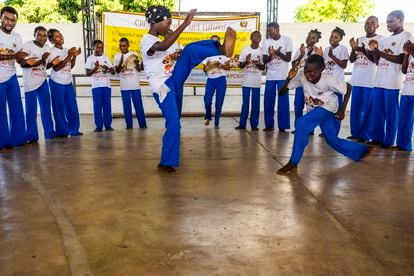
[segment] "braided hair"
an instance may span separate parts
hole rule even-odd
[[[321,33],[322,32],[318,31],[318,29],[311,29],[308,34],[309,34],[313,33],[316,34],[318,39],[321,39]]]
[[[163,6],[157,5],[153,5],[152,7],[151,5],[145,13],[145,17],[147,21],[149,24],[153,24],[161,22],[169,18],[171,18],[171,14],[169,9]]]
[[[338,33],[341,37],[342,39],[345,35],[345,33],[343,29],[337,26],[336,26],[334,30],[331,32],[335,32]]]

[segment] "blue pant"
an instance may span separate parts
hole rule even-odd
[[[180,119],[182,114],[182,109],[184,88],[183,86],[179,86],[175,91],[175,95],[176,99],[177,107],[179,114]]]
[[[7,146],[16,146],[25,144],[26,140],[26,133],[24,115],[22,102],[21,98],[20,89],[17,79],[16,74],[8,80],[4,82],[0,83],[0,149],[1,149]],[[9,115],[10,117],[8,121],[7,109],[8,105]]]
[[[294,103],[295,121],[295,125],[297,120],[297,119],[303,116],[303,112],[305,104],[304,97],[303,87],[297,87],[295,92]]]
[[[205,119],[210,120],[212,119],[212,103],[213,97],[216,91],[215,112],[215,125],[218,126],[220,119],[226,91],[227,85],[226,76],[222,76],[215,79],[208,78],[205,89],[204,102],[206,114],[205,115]]]
[[[414,96],[410,96],[402,95],[400,100],[399,121],[398,125],[397,144],[398,147],[405,150],[410,151],[412,150],[412,139],[414,119]]]
[[[44,131],[44,137],[47,139],[54,139],[55,133],[53,127],[53,122],[51,112],[51,102],[50,98],[49,87],[46,79],[41,86],[35,90],[27,92],[25,92],[26,121],[27,127],[27,141],[36,141],[39,139],[37,123],[37,101],[39,102],[41,118],[42,123]]]
[[[285,80],[267,80],[265,85],[264,102],[264,110],[265,124],[265,128],[274,128],[274,111],[276,98],[276,94],[278,94],[278,91],[282,86]],[[280,96],[278,95],[278,105],[277,109],[278,123],[278,128],[281,130],[290,129],[290,124],[289,101],[289,93],[284,94],[286,95]]]
[[[338,111],[341,107],[343,102],[343,95],[338,93],[335,93],[338,98]],[[339,133],[341,125],[341,121],[339,120],[334,120],[334,122],[335,128],[337,132],[337,136]]]
[[[248,119],[250,100],[250,90],[252,93],[251,101],[252,109],[251,107],[250,122],[251,128],[258,128],[260,109],[260,88],[256,88],[248,87],[243,86],[242,89],[242,105],[239,126],[245,128],[246,128],[247,119]]]
[[[79,135],[80,121],[78,106],[77,104],[75,91],[72,83],[66,85],[60,84],[56,82],[49,78],[49,84],[51,92],[52,104],[54,120],[55,120],[56,134],[58,136],[62,136],[70,134],[71,136],[75,136]]]
[[[354,160],[360,160],[363,155],[368,151],[368,147],[364,145],[343,139],[337,137],[337,132],[335,124],[336,120],[333,113],[321,107],[317,107],[298,119],[295,128],[295,134],[293,147],[290,162],[291,162],[297,165],[300,161],[303,155],[304,150],[308,143],[310,133],[314,131],[314,128],[319,125],[328,144],[334,149],[340,153]]]
[[[209,40],[204,40],[191,43],[186,45],[177,61],[173,74],[165,83],[171,90],[164,99],[163,102],[160,102],[158,94],[153,94],[155,99],[159,106],[166,121],[166,130],[163,137],[163,143],[160,164],[170,166],[179,167],[180,137],[180,126],[176,95],[175,91],[183,91],[184,83],[193,68],[203,61],[206,58],[212,56],[219,55],[219,44],[217,41]]]
[[[350,120],[351,136],[358,139],[362,139],[368,142],[371,138],[369,132],[369,121],[372,104],[372,88],[365,87],[353,86],[352,88],[351,109]]]
[[[370,129],[370,133],[372,141],[380,143],[386,146],[391,146],[394,144],[397,132],[398,122],[398,111],[399,107],[398,103],[399,89],[393,89],[393,90],[375,87],[372,92],[372,107]]]
[[[111,87],[101,87],[92,89],[93,103],[94,117],[96,128],[101,131],[104,125],[107,130],[111,128],[112,119],[111,102]]]
[[[135,90],[121,90],[123,108],[126,125],[127,128],[132,128],[133,126],[131,100],[134,107],[139,126],[142,128],[146,127],[146,120],[141,95],[141,91],[142,90],[139,89]]]

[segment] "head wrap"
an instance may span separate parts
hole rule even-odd
[[[149,24],[152,24],[161,22],[169,18],[171,18],[171,14],[168,8],[161,6],[157,5],[159,6],[153,6],[149,7],[145,14],[146,19]]]

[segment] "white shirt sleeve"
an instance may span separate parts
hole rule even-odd
[[[326,76],[326,79],[329,89],[335,92],[343,95],[346,94],[347,90],[347,83],[344,81],[336,77],[332,76]]]
[[[341,51],[339,53],[337,58],[341,60],[348,60],[349,58],[349,53],[347,47],[343,45],[341,45]]]
[[[292,52],[293,48],[292,39],[290,37],[286,37],[286,52]]]
[[[247,47],[243,48],[243,49],[240,55],[239,60],[241,62],[245,62],[246,60],[247,52],[246,54],[247,50]]]
[[[118,66],[120,61],[121,57],[122,54],[119,54],[119,53],[115,55],[114,58],[114,62],[115,66]]]
[[[93,56],[89,56],[86,61],[85,63],[85,67],[86,69],[90,69],[91,70],[95,68],[96,57],[95,59]]]

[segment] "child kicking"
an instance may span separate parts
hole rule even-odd
[[[103,54],[104,44],[101,40],[96,40],[93,42],[94,54],[88,57],[85,64],[87,76],[92,76],[92,90],[93,102],[94,118],[96,127],[95,132],[101,132],[104,126],[107,131],[112,131],[113,129],[111,126],[112,121],[111,100],[111,89],[109,77],[107,73],[115,74],[115,70],[109,58]]]
[[[169,173],[177,172],[174,167],[178,167],[179,163],[180,137],[180,126],[179,113],[176,102],[175,91],[181,91],[185,81],[189,75],[192,69],[209,56],[224,54],[228,57],[231,57],[233,52],[236,38],[236,33],[232,28],[227,28],[224,44],[220,45],[217,41],[209,40],[195,42],[186,45],[176,63],[173,72],[165,61],[168,54],[168,50],[173,44],[184,30],[191,22],[196,13],[196,10],[190,10],[182,24],[177,27],[178,28],[162,41],[158,38],[169,32],[172,21],[170,10],[163,6],[150,6],[145,14],[147,22],[151,25],[148,34],[144,35],[141,41],[141,50],[144,66],[144,70],[148,78],[150,89],[153,94],[155,100],[159,106],[166,121],[166,131],[163,137],[163,141],[161,159],[157,169]]]
[[[142,102],[138,71],[141,71],[141,64],[139,61],[137,53],[129,50],[129,42],[127,38],[121,38],[119,42],[120,53],[116,54],[114,58],[114,62],[116,67],[116,71],[120,76],[120,85],[124,114],[126,125],[126,129],[133,129],[132,111],[131,100],[134,106],[138,123],[140,128],[147,128],[143,104]]]
[[[304,91],[304,97],[308,112],[297,120],[295,128],[295,135],[291,158],[287,164],[278,171],[279,174],[285,174],[296,170],[301,159],[309,138],[309,134],[319,125],[327,143],[337,151],[346,156],[356,161],[359,160],[368,153],[368,146],[338,138],[334,120],[343,120],[347,104],[349,100],[351,92],[351,85],[335,77],[324,73],[325,65],[323,57],[319,55],[313,54],[306,61],[304,69],[298,70],[298,67],[293,67],[290,71],[286,80],[281,89],[280,93],[284,94],[290,89],[298,87],[303,87]],[[339,107],[338,98],[335,93],[345,94],[343,104]]]

